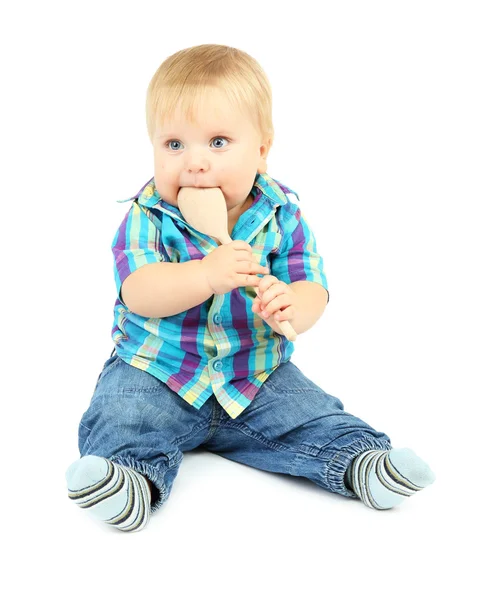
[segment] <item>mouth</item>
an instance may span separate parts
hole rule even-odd
[[[180,189],[183,187],[189,187],[203,189],[207,189],[215,187],[219,187],[217,186],[210,186],[197,184],[193,184],[191,185],[186,185],[180,186],[179,190]]]

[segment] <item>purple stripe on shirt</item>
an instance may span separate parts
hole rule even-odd
[[[188,310],[182,321],[180,336],[180,346],[182,350],[188,354],[196,355],[199,360],[199,353],[198,342],[200,333],[204,328],[206,324],[205,320],[200,318],[201,316],[202,305],[198,305]]]
[[[173,377],[175,376],[171,376],[167,379],[166,384],[167,384],[169,388],[178,393],[181,388],[184,386]]]
[[[260,388],[260,387],[250,382],[246,379],[239,379],[231,382],[234,387],[248,400],[253,400]]]
[[[201,319],[202,303],[197,306],[194,306],[188,310],[182,322],[182,327],[180,333],[180,347],[186,353],[182,361],[181,370],[187,370],[187,372],[193,373],[198,369],[201,362],[201,357],[199,354],[198,342],[206,325],[206,319]],[[198,257],[199,251],[189,239],[185,237],[187,250],[190,260]]]
[[[130,273],[130,269],[127,260],[122,260],[126,257],[122,252],[128,248],[127,231],[127,223],[130,217],[130,213],[132,209],[130,209],[127,213],[118,229],[117,240],[112,249],[116,263],[117,269],[122,283]]]
[[[242,295],[240,289],[237,288],[231,292],[230,301],[230,307],[232,318],[232,324],[238,335],[240,343],[240,350],[234,355],[233,365],[234,373],[236,378],[247,377],[249,373],[248,357],[250,353],[249,351],[254,345],[252,338],[252,331],[249,326],[247,310],[246,308],[247,304],[245,299]]]
[[[129,266],[129,262],[125,259],[125,255],[122,255],[120,260],[116,262],[116,266],[119,276],[121,282],[125,282],[124,281],[131,273],[130,267]]]
[[[181,349],[191,356],[189,364],[194,365],[199,365],[201,361],[199,354],[198,342],[200,335],[206,325],[206,319],[201,320],[202,304],[189,308],[182,322],[180,337],[180,343]],[[190,261],[199,257],[199,251],[184,233],[184,238],[186,241],[186,246]],[[183,360],[187,360],[187,355]]]
[[[292,234],[293,245],[293,249],[288,258],[288,272],[297,275],[299,279],[306,279],[306,275],[304,267],[303,253],[305,246],[305,238],[303,226],[300,220],[301,213],[299,209],[295,212],[295,217],[298,223]]]

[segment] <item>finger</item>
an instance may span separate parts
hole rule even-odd
[[[243,251],[240,251],[236,253],[235,258],[238,263],[241,262],[248,262],[260,264],[260,258],[251,253]],[[269,268],[267,272],[270,272]]]
[[[241,262],[237,264],[236,268],[238,273],[242,274],[246,274],[250,273],[255,274],[259,273],[263,274],[267,274],[269,271],[268,267],[260,265],[260,263],[252,261],[247,261],[245,262]]]
[[[237,250],[241,250],[252,253],[252,249],[250,245],[242,240],[234,240],[231,244],[232,247]]]
[[[263,320],[264,320],[268,317],[264,317],[262,310],[260,305],[255,304],[255,305],[252,306],[252,311],[256,314]]]
[[[286,295],[287,291],[286,286],[281,282],[277,282],[272,285],[269,289],[262,294],[262,300],[264,304],[268,304],[276,297],[282,295]]]
[[[274,318],[278,321],[290,321],[294,318],[295,314],[294,307],[290,306],[286,308],[281,310],[277,310],[274,314]]]
[[[261,278],[255,275],[247,274],[238,274],[235,280],[238,287],[258,287]]]
[[[249,260],[253,260],[253,254],[251,250],[243,249],[238,249],[235,254],[236,254],[236,260],[243,261]]]
[[[263,294],[260,297],[262,305],[262,310],[266,310],[268,304],[272,302],[277,296],[277,295],[274,290],[274,286],[273,286]]]
[[[260,301],[254,301],[252,305],[252,311],[256,313],[260,313],[261,311],[261,306],[259,302]]]
[[[261,296],[273,285],[278,281],[280,281],[274,276],[269,274],[265,276],[260,280],[259,285],[259,291]]]
[[[284,294],[278,296],[266,305],[265,305],[263,309],[263,313],[272,314],[279,310],[286,308],[290,306],[290,302],[289,301]]]

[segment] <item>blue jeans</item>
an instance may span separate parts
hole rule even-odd
[[[383,433],[376,431],[360,419],[344,411],[344,406],[339,399],[326,393],[302,374],[292,362],[283,363],[271,374],[248,407],[235,419],[230,418],[212,395],[198,411],[157,378],[123,361],[113,350],[100,373],[89,408],[83,415],[79,427],[79,449],[82,457],[89,454],[105,457],[119,464],[130,467],[147,477],[153,484],[151,511],[157,510],[168,498],[184,453],[195,448],[201,448],[227,458],[262,470],[304,477],[331,492],[350,497],[357,497],[345,486],[344,478],[347,467],[358,454],[369,449],[391,449],[390,439]]]

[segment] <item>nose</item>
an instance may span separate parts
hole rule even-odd
[[[191,152],[186,158],[186,168],[189,173],[196,174],[200,172],[206,172],[209,168],[209,164],[207,158],[199,153],[195,154]]]

